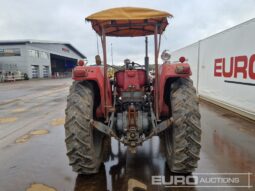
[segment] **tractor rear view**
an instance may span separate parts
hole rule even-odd
[[[125,7],[106,10],[93,14],[85,19],[91,22],[93,28],[101,38],[103,50],[103,65],[99,56],[96,56],[96,65],[86,66],[83,61],[79,61],[77,66],[73,69],[73,84],[70,88],[70,92],[67,102],[65,128],[67,153],[70,163],[74,171],[80,174],[88,174],[97,173],[101,165],[108,156],[110,149],[110,138],[113,137],[128,147],[131,152],[135,153],[137,147],[147,140],[158,135],[162,142],[165,149],[166,160],[171,171],[181,173],[190,173],[197,167],[197,163],[199,159],[201,132],[199,107],[195,89],[190,78],[191,74],[191,69],[183,56],[175,63],[170,62],[170,56],[168,52],[164,51],[161,56],[163,63],[159,66],[158,61],[161,36],[168,24],[168,18],[172,17],[170,13],[149,9]],[[108,68],[106,50],[106,37],[135,37],[148,36],[154,35],[155,52],[154,69],[154,76],[150,75],[149,60],[146,54],[144,64],[125,59],[122,67],[115,71],[113,79],[110,79],[107,75]]]

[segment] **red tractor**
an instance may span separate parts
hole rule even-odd
[[[78,61],[78,65],[73,69],[73,76],[74,82],[70,89],[70,93],[67,100],[66,117],[65,123],[67,154],[74,171],[80,174],[88,174],[97,173],[101,165],[109,153],[110,137],[113,137],[123,144],[128,146],[131,152],[135,152],[137,147],[147,140],[157,135],[159,136],[165,149],[166,160],[171,171],[181,173],[190,173],[197,167],[197,163],[199,159],[201,134],[198,100],[192,81],[189,77],[191,76],[191,69],[183,56],[176,62],[169,62],[170,56],[165,50],[161,56],[163,60],[163,64],[159,66],[158,59],[161,36],[168,24],[168,18],[172,17],[170,13],[150,9],[126,7],[105,10],[91,15],[85,19],[91,22],[93,28],[101,38],[103,50],[103,65],[101,65],[100,56],[96,56],[96,65],[86,66],[83,61]],[[107,74],[108,67],[112,67],[107,64],[106,43],[106,36],[117,37],[130,37],[147,36],[154,35],[155,47],[155,60],[153,66],[153,70],[149,65],[149,60],[146,53],[144,65],[132,62],[128,58],[124,62],[124,66],[114,73],[114,78],[110,79]],[[154,71],[153,78],[150,70]]]

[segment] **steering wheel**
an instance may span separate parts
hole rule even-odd
[[[146,66],[142,65],[141,65],[132,61],[132,63],[129,59],[125,59],[124,62],[127,69],[134,69],[136,65],[137,66],[142,68]]]

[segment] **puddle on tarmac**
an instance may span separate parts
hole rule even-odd
[[[24,108],[18,108],[10,111],[13,113],[17,113],[26,111],[26,109]]]
[[[44,135],[49,133],[49,131],[47,130],[43,130],[43,129],[41,130],[36,130],[29,132],[29,133],[22,136],[17,139],[16,139],[15,143],[24,143],[31,139],[33,136],[40,135]]]
[[[227,157],[232,164],[234,164],[234,166],[239,168],[242,169],[249,169],[250,172],[254,172],[255,168],[255,164],[252,158],[248,152],[237,147],[234,143],[230,141],[219,133],[215,132],[213,135],[213,145],[214,145],[217,152],[221,154],[222,157]],[[255,177],[253,177],[253,180],[255,180]]]
[[[11,123],[17,121],[17,118],[15,117],[10,117],[6,118],[0,118],[0,124],[7,123]]]
[[[28,191],[55,191],[57,190],[51,187],[49,187],[43,184],[31,184],[33,185],[29,185],[31,186],[25,190]]]
[[[56,118],[58,119],[54,119],[51,121],[51,125],[54,126],[64,125],[65,121],[65,119],[63,118]]]
[[[97,174],[91,175],[78,175],[76,179],[74,191],[116,191],[135,191],[160,190],[158,187],[151,184],[151,175],[163,175],[167,176],[169,171],[166,166],[165,159],[163,156],[162,149],[160,146],[160,141],[158,137],[153,137],[153,138],[143,143],[143,147],[139,147],[136,154],[129,153],[125,146],[116,141],[117,140],[112,139],[112,144],[111,153],[107,161],[102,166]]]

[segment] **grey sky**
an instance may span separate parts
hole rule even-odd
[[[170,24],[162,38],[162,49],[174,50],[182,47],[206,37],[238,24],[255,17],[255,0],[222,0],[220,1],[212,0],[121,0],[45,0],[41,1],[37,0],[0,0],[0,40],[31,39],[61,41],[66,41],[72,44],[88,57],[90,63],[94,62],[94,57],[97,52],[96,43],[96,36],[89,23],[85,23],[84,18],[93,13],[105,9],[115,7],[128,6],[154,8],[172,13],[175,17],[169,21]],[[144,56],[144,38],[108,38],[108,48],[112,42],[113,46],[115,63],[119,63],[126,58],[130,58],[135,61],[142,61]],[[150,45],[154,42],[150,38]],[[150,51],[152,53],[152,46],[150,46]],[[107,58],[110,60],[110,53]]]

